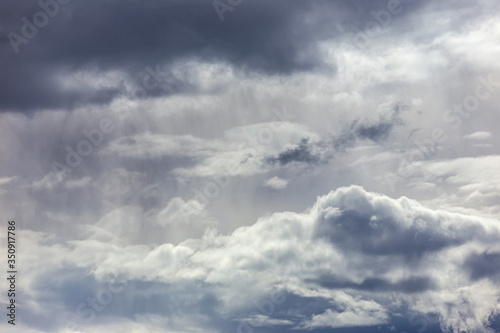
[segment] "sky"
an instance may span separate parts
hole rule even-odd
[[[143,0],[1,0],[0,5],[0,187],[1,251],[7,256],[7,220],[16,222],[16,321],[12,326],[7,315],[9,280],[1,278],[2,318],[0,332],[50,333],[105,332],[233,332],[460,333],[489,333],[500,332],[500,106],[500,2],[493,0]]]

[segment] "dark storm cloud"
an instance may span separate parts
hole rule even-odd
[[[393,123],[384,121],[376,125],[367,126],[363,125],[358,127],[356,131],[357,136],[361,138],[365,138],[376,142],[386,138],[389,134],[393,126]]]
[[[399,114],[399,108],[397,108],[389,120],[382,117],[377,123],[360,123],[358,120],[353,122],[341,135],[325,140],[312,142],[307,138],[302,138],[297,146],[286,150],[273,157],[268,157],[264,159],[266,164],[285,166],[291,164],[301,164],[316,165],[321,163],[325,163],[334,158],[337,154],[345,152],[345,149],[352,147],[358,142],[364,140],[368,140],[379,143],[387,139],[395,127],[402,124]]]
[[[298,163],[317,164],[321,161],[321,157],[313,153],[311,145],[317,145],[317,143],[310,144],[308,138],[303,138],[297,147],[288,149],[282,152],[276,157],[272,157],[267,159],[266,161],[271,164],[287,165],[291,163]]]
[[[0,2],[0,60],[0,111],[30,111],[47,108],[70,108],[89,103],[105,104],[124,92],[123,82],[115,82],[114,86],[68,87],[59,81],[66,76],[80,72],[91,73],[98,77],[108,71],[117,71],[124,74],[126,79],[140,86],[146,73],[145,68],[160,64],[168,69],[174,60],[189,57],[210,61],[224,61],[239,68],[269,75],[286,75],[297,71],[310,70],[323,65],[316,41],[335,38],[343,31],[352,34],[364,29],[366,24],[375,20],[372,11],[386,10],[387,1],[310,1],[288,0],[265,1],[261,0],[245,1],[225,12],[221,21],[211,0],[172,1],[155,1],[73,0],[55,7],[55,0],[42,0],[43,7],[35,0],[22,1],[8,0]],[[174,87],[149,91],[148,96],[167,95],[195,89],[177,81]],[[402,12],[391,19],[391,25],[399,26],[402,18],[416,10],[417,2],[402,1]],[[35,18],[42,23],[35,33],[24,27],[33,23]],[[46,22],[40,21],[40,13],[44,14],[42,7],[48,8],[49,16]],[[12,32],[18,36],[12,47]],[[15,43],[22,37],[26,43]],[[34,35],[27,37],[26,31]],[[426,2],[419,1],[418,6]]]
[[[0,15],[3,25],[0,35],[1,66],[0,70],[3,74],[0,80],[0,110],[29,110],[41,108],[71,107],[86,103],[107,103],[122,90],[118,82],[116,88],[66,88],[56,81],[56,75],[81,71],[100,73],[104,71],[117,70],[126,73],[134,80],[142,80],[146,66],[153,67],[160,63],[165,66],[182,57],[195,57],[210,61],[226,61],[240,68],[253,70],[268,74],[285,74],[314,67],[320,62],[314,46],[314,37],[304,26],[302,17],[309,11],[312,3],[299,1],[246,1],[230,12],[226,12],[224,22],[220,21],[211,1],[82,1],[74,0],[65,5],[61,5],[59,9],[27,44],[19,44],[19,53],[15,54],[8,37],[10,31],[22,37],[23,16],[33,23],[33,15],[42,10],[36,1],[1,1],[0,6]]]
[[[390,120],[381,119],[380,121],[374,124],[361,124],[357,121],[353,122],[349,128],[344,133],[337,137],[332,138],[330,146],[333,147],[334,152],[337,153],[345,152],[345,149],[352,147],[359,141],[364,140],[369,140],[378,143],[380,143],[385,140],[389,136],[396,125],[400,124],[400,120]]]
[[[385,216],[384,211],[381,216],[376,216],[371,212],[352,209],[343,209],[339,216],[324,218],[319,221],[316,231],[317,237],[326,238],[341,248],[346,251],[359,251],[368,255],[401,255],[409,257],[419,257],[428,252],[438,251],[445,248],[462,244],[468,240],[468,234],[480,235],[486,239],[486,231],[478,226],[468,226],[468,233],[461,233],[455,236],[446,235],[443,230],[432,225],[425,216],[416,218],[414,223],[408,227],[404,225],[393,216]]]

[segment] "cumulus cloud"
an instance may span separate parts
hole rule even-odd
[[[126,299],[141,299],[153,305],[163,301],[154,294],[163,293],[177,309],[175,316],[188,318],[198,325],[207,324],[209,328],[247,324],[256,327],[293,327],[301,331],[322,327],[339,328],[369,326],[389,327],[394,324],[392,317],[402,314],[407,307],[416,312],[438,317],[441,329],[464,330],[470,332],[488,332],[490,318],[498,314],[497,304],[500,291],[495,284],[498,278],[497,270],[491,266],[498,254],[500,233],[497,221],[438,210],[431,210],[408,198],[393,199],[380,194],[367,192],[357,185],[338,189],[318,198],[315,204],[303,213],[283,212],[260,218],[254,225],[237,229],[229,236],[212,231],[175,245],[166,243],[154,247],[127,243],[109,243],[109,239],[98,238],[68,241],[65,245],[50,246],[37,233],[28,236],[34,248],[52,258],[46,268],[62,277],[77,269],[87,270],[96,283],[107,283],[111,277],[125,277],[127,281],[123,301],[132,313],[140,310]],[[129,223],[140,218],[134,210],[129,209],[119,216],[114,212],[103,217],[96,227],[109,230],[127,230],[122,238],[140,231]],[[306,299],[316,299],[315,311],[307,316],[294,316],[305,311]],[[166,311],[161,327],[175,330],[173,313]],[[182,201],[177,199],[159,215],[171,216]],[[107,306],[120,317],[127,315],[117,302]],[[28,272],[27,281],[40,281],[42,271]],[[192,297],[199,300],[194,310],[184,303]],[[488,288],[489,297],[477,298],[477,292]],[[32,298],[47,305],[57,300]],[[76,306],[77,299],[67,301],[71,308]],[[464,310],[468,314],[467,319],[459,319]],[[53,291],[61,298],[65,290]],[[202,315],[212,311],[210,319]],[[135,319],[134,325],[145,326]],[[459,294],[452,293],[458,289],[463,291]]]

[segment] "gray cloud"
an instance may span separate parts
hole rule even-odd
[[[337,280],[335,276],[325,276],[320,279],[319,284],[325,287],[335,289],[349,289],[368,290],[376,292],[382,292],[393,291],[407,293],[423,292],[434,288],[432,280],[426,277],[415,277],[406,279],[392,283],[384,279],[378,278],[365,278],[360,284],[352,281],[347,281]]]
[[[225,61],[240,68],[270,74],[283,74],[309,69],[322,63],[314,49],[315,37],[307,32],[300,15],[307,15],[313,4],[296,1],[258,1],[246,2],[227,15],[227,19],[220,23],[211,1],[168,1],[152,2],[128,1],[124,3],[113,1],[71,1],[68,5],[60,6],[59,10],[28,44],[19,46],[19,53],[15,54],[7,37],[8,31],[21,35],[22,16],[32,20],[32,15],[41,9],[36,1],[28,1],[18,4],[10,0],[1,2],[0,10],[4,24],[0,45],[3,62],[0,69],[4,74],[0,83],[0,111],[17,111],[47,108],[71,108],[89,103],[106,104],[120,94],[124,94],[123,83],[115,80],[132,80],[141,86],[147,65],[154,68],[158,63],[167,68],[174,61],[183,57],[201,58],[206,61]],[[82,71],[92,71],[97,78],[110,71],[124,74],[110,81],[109,87],[65,86],[63,81]],[[149,92],[150,96],[170,93],[156,89]]]
[[[297,147],[288,149],[282,152],[276,157],[271,157],[266,159],[266,162],[272,164],[287,165],[292,163],[296,163],[317,164],[321,161],[321,158],[313,153],[312,150],[311,145],[308,138],[303,138],[300,142]],[[315,143],[312,145],[316,146],[319,144]]]
[[[43,109],[73,108],[89,104],[107,104],[120,95],[136,96],[135,92],[148,74],[146,68],[161,64],[165,73],[169,72],[175,61],[184,58],[197,58],[210,62],[223,62],[245,71],[270,75],[283,75],[320,68],[336,73],[335,65],[326,65],[317,44],[326,39],[334,39],[349,30],[354,38],[355,32],[374,19],[370,12],[373,8],[383,10],[388,5],[383,0],[367,3],[346,1],[326,2],[318,0],[306,2],[298,1],[245,1],[224,14],[226,18],[221,23],[211,1],[160,1],[144,3],[136,0],[119,3],[115,1],[89,1],[73,0],[51,12],[46,24],[39,27],[35,36],[18,45],[18,54],[14,52],[9,34],[14,33],[23,38],[24,17],[33,24],[33,17],[44,10],[36,0],[25,1],[21,4],[12,0],[5,0],[0,5],[0,15],[3,25],[0,35],[1,70],[4,75],[0,82],[0,111],[26,112]],[[148,90],[147,97],[166,96],[173,94],[192,92],[197,89],[175,77],[176,82],[163,89]],[[399,25],[399,18],[409,15],[425,3],[407,0],[403,2],[406,9],[392,24]],[[105,83],[94,85],[82,82],[80,74],[86,72],[95,76],[87,80],[95,82],[109,76]],[[133,84],[135,88],[126,89],[126,84]]]
[[[473,254],[466,259],[466,267],[470,270],[471,278],[474,280],[485,278],[492,278],[497,280],[500,272],[500,268],[498,264],[500,261],[500,252],[484,252],[483,253]]]
[[[361,122],[358,120],[352,122],[350,126],[343,130],[342,134],[337,136],[333,136],[329,139],[311,142],[309,138],[302,138],[297,146],[286,150],[273,157],[267,157],[264,159],[265,163],[273,165],[285,166],[291,164],[296,164],[317,165],[322,163],[326,163],[340,154],[345,152],[346,149],[354,146],[359,142],[363,140],[369,140],[377,143],[381,143],[388,138],[395,126],[403,125],[403,123],[400,117],[399,107],[397,107],[389,120],[381,117],[377,123]]]
[[[360,251],[368,255],[389,254],[397,254],[409,256],[420,256],[427,252],[433,252],[447,247],[460,245],[467,241],[469,233],[473,233],[477,237],[488,239],[487,231],[478,226],[467,226],[470,230],[451,237],[446,235],[444,231],[429,223],[428,215],[417,216],[412,225],[403,227],[397,219],[387,216],[382,212],[381,216],[374,215],[368,211],[364,212],[357,207],[344,207],[338,215],[321,220],[316,231],[318,237],[326,237],[333,243],[349,251]],[[364,205],[369,203],[360,201],[359,204]],[[452,228],[460,228],[458,225]]]

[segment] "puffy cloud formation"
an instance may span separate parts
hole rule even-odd
[[[264,186],[279,190],[282,189],[284,189],[287,185],[288,184],[288,180],[280,178],[276,176],[269,179],[264,182]]]
[[[464,136],[465,139],[472,140],[486,140],[491,138],[492,137],[492,133],[488,132],[475,132]]]
[[[25,232],[30,252],[44,254],[44,266],[36,265],[39,257],[25,255],[24,264],[32,269],[25,271],[23,296],[32,300],[24,305],[23,311],[37,319],[24,327],[43,327],[54,332],[63,332],[68,318],[78,327],[91,331],[112,327],[131,333],[133,328],[195,331],[203,328],[209,331],[231,331],[258,330],[286,331],[292,329],[300,331],[322,328],[372,327],[377,330],[403,329],[410,326],[456,332],[493,332],[494,318],[498,315],[500,270],[495,268],[500,252],[500,229],[497,221],[427,208],[406,197],[395,199],[380,194],[368,192],[358,185],[338,189],[318,198],[315,204],[303,213],[280,212],[258,219],[253,225],[239,228],[229,235],[224,235],[211,228],[200,238],[192,238],[175,245],[167,242],[152,246],[132,243],[139,231],[129,223],[139,219],[135,212],[125,207],[118,213],[107,214],[94,226],[86,228],[94,237],[60,243],[44,232]],[[151,216],[147,223],[158,223],[160,238],[167,239],[166,220],[186,203],[176,198],[155,217]],[[113,230],[128,230],[125,234],[113,234],[120,243],[96,236]],[[397,318],[413,312],[412,323],[402,323]],[[96,299],[99,311],[86,304],[87,297]],[[56,309],[62,313],[55,320],[45,319]],[[59,278],[48,279],[48,274]]]

